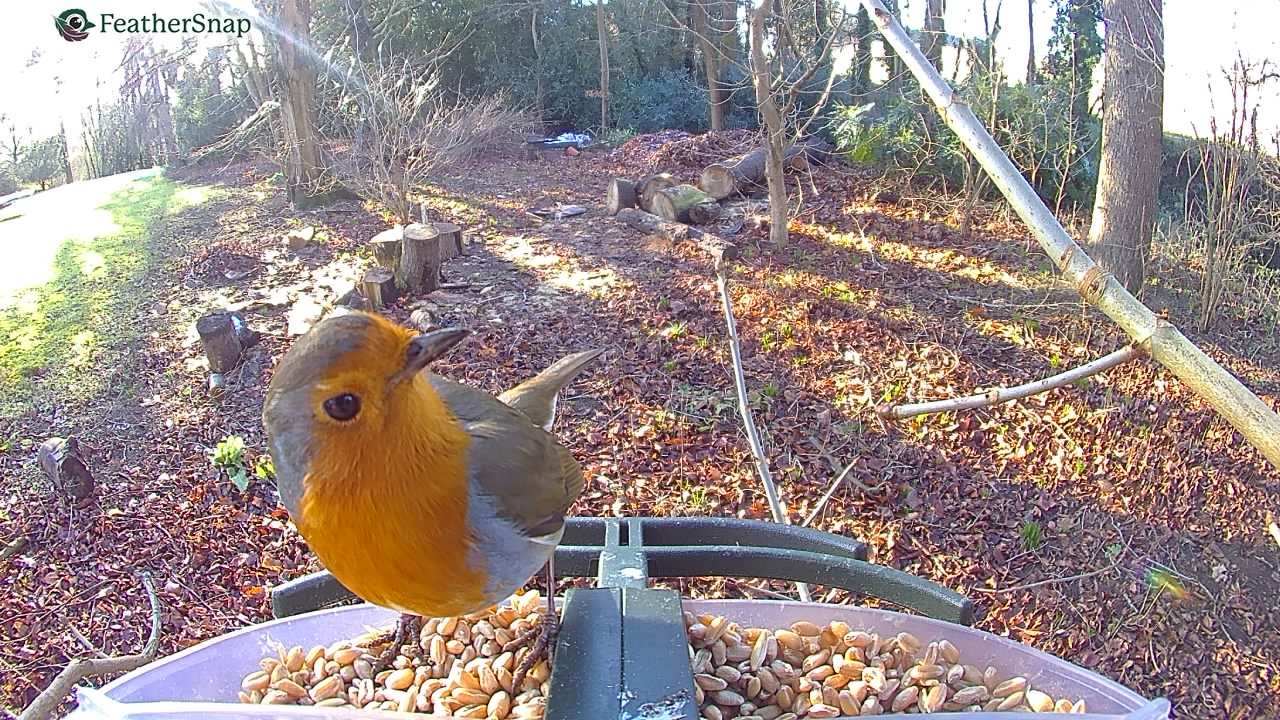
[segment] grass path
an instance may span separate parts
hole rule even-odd
[[[75,427],[94,415],[94,407],[133,395],[132,371],[157,287],[168,280],[163,268],[184,250],[166,237],[165,228],[170,216],[209,198],[208,188],[181,186],[154,169],[65,186],[36,196],[14,206],[22,215],[0,225],[0,248],[9,259],[0,272],[0,419],[78,414],[69,424]],[[6,428],[0,442],[11,442]]]

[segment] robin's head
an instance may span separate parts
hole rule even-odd
[[[422,379],[421,371],[472,332],[458,327],[417,335],[374,313],[351,313],[318,322],[290,348],[273,374],[264,406],[263,421],[283,503],[295,515],[303,492],[303,480],[322,461],[333,474],[343,474],[356,465],[368,448],[397,448],[397,434],[414,431],[422,419],[425,405],[436,396]]]

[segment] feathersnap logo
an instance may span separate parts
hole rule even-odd
[[[95,24],[89,21],[85,11],[78,9],[69,9],[55,17],[56,28],[63,39],[72,42],[82,41],[88,37],[87,30],[94,28]]]
[[[101,13],[98,23],[91,22],[85,12],[79,9],[69,9],[55,17],[55,24],[61,37],[70,42],[82,41],[89,36],[88,30],[97,27],[101,33],[112,32],[123,34],[156,33],[193,34],[234,34],[240,38],[251,30],[251,21],[247,18],[236,18],[214,17],[199,13],[186,17],[162,17],[157,14],[138,17],[119,17],[111,13]]]

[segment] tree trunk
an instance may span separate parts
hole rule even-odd
[[[1034,13],[1034,0],[1027,0],[1027,13],[1028,27],[1029,47],[1027,61],[1027,69],[1026,84],[1030,86],[1038,84],[1038,78],[1036,58]]]
[[[635,184],[628,180],[614,177],[609,184],[607,195],[607,210],[609,216],[616,216],[621,209],[635,207],[637,203],[637,194]]]
[[[532,10],[531,29],[532,42],[535,55],[535,65],[534,72],[536,80],[535,97],[535,111],[537,115],[538,125],[540,133],[545,133],[546,129],[543,76],[544,54],[541,38],[539,10],[539,6],[535,3]]]
[[[610,77],[607,24],[604,6],[604,0],[597,0],[596,7],[596,13],[600,58],[601,121],[601,131],[607,130],[610,126]]]
[[[735,194],[744,193],[765,180],[767,150],[760,148],[739,156],[707,166],[699,179],[700,188],[715,199],[722,200]],[[810,160],[826,158],[832,148],[824,142],[816,139],[810,139],[786,148],[783,152],[784,166],[794,169],[804,169]]]
[[[709,96],[711,130],[716,131],[725,129],[725,107],[720,72],[720,64],[716,45],[713,41],[709,23],[708,0],[690,0],[689,6],[695,38],[698,44],[703,60]]]
[[[420,295],[429,293],[437,289],[441,262],[440,253],[439,231],[435,227],[415,223],[405,227],[401,247],[400,267],[397,276],[397,282],[401,288]]]
[[[440,246],[440,259],[442,263],[447,260],[464,255],[462,228],[458,225],[450,223],[434,223],[433,225],[439,234]]]
[[[718,219],[721,209],[718,203],[711,197],[693,185],[679,185],[658,191],[652,201],[652,212],[665,220],[699,224],[704,224]]]
[[[314,122],[316,71],[306,54],[310,51],[311,0],[282,0],[279,22],[279,33],[276,37],[277,82],[281,92],[280,101],[286,147],[286,178],[290,202],[296,207],[304,206],[315,191],[322,169],[318,142],[314,128]]]
[[[394,303],[399,294],[395,279],[395,273],[392,269],[385,267],[372,267],[362,276],[361,291],[369,303],[371,308],[377,310]]]
[[[927,0],[923,42],[923,52],[935,69],[942,71],[942,51],[945,44],[945,27],[943,17],[945,10],[945,0]]]
[[[1136,293],[1143,284],[1153,229],[1161,170],[1164,61],[1162,11],[1163,0],[1104,0],[1107,40],[1104,55],[1104,96],[1101,163],[1089,239],[1091,256],[1130,291]]]
[[[752,10],[750,21],[751,45],[751,69],[758,108],[764,120],[765,131],[766,173],[770,204],[770,238],[774,245],[780,247],[786,244],[788,239],[788,199],[784,173],[784,149],[786,144],[782,119],[772,88],[772,74],[763,48],[765,26],[770,13],[770,0],[760,0],[758,6]]]
[[[378,40],[375,35],[370,24],[367,9],[366,0],[343,0],[349,23],[348,29],[353,51],[357,57],[367,62],[372,55],[372,50],[378,46]]]
[[[668,173],[659,173],[642,177],[637,186],[640,207],[647,211],[652,212],[652,202],[655,195],[660,191],[680,184],[678,180]]]
[[[721,68],[721,80],[725,80],[725,69],[737,61],[739,45],[738,28],[738,0],[722,0],[718,20],[719,25],[718,29],[721,51],[721,57],[724,61]],[[726,83],[722,99],[726,106],[726,116],[728,112],[727,105],[731,93]]]

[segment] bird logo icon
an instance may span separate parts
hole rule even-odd
[[[87,38],[89,29],[96,27],[88,18],[86,13],[80,9],[69,9],[55,17],[55,25],[62,38],[70,42],[78,42]]]

